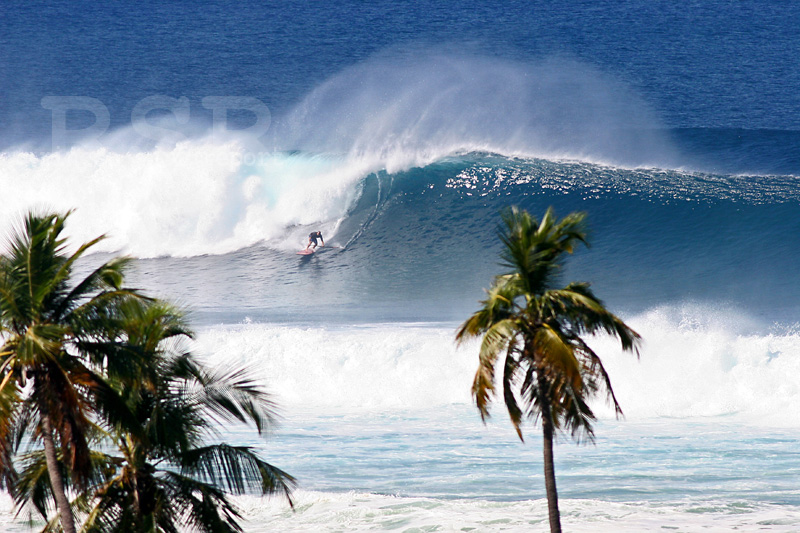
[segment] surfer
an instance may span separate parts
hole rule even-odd
[[[321,246],[325,246],[324,240],[320,231],[316,231],[309,234],[309,240],[306,249],[307,250],[313,245],[314,250],[317,246],[317,238],[322,242]]]

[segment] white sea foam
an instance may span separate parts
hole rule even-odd
[[[501,531],[549,531],[546,500],[507,502],[398,497],[351,492],[342,494],[298,491],[297,496],[297,511],[293,513],[277,499],[243,498],[237,500],[245,511],[246,531],[255,533],[265,531],[302,532],[320,531],[337,532],[389,530],[408,531],[490,532]],[[675,529],[686,532],[726,532],[734,530],[768,529],[772,531],[795,531],[800,524],[800,513],[797,509],[771,505],[731,505],[727,502],[707,503],[686,502],[675,504],[618,503],[599,500],[573,500],[561,499],[560,506],[564,530],[589,533],[602,532],[637,532]]]
[[[378,530],[459,532],[466,531],[496,532],[503,531],[548,531],[546,500],[505,502],[389,496],[355,492],[335,493],[298,490],[294,493],[295,512],[281,498],[233,497],[234,501],[242,513],[242,526],[247,533],[274,531],[290,533],[325,531],[329,533]],[[595,500],[573,500],[561,499],[562,525],[566,530],[580,532],[633,532],[667,530],[720,533],[736,530],[766,530],[778,532],[796,531],[800,524],[800,510],[790,507],[762,504],[732,504],[728,502],[689,502],[674,504],[624,503]],[[14,518],[11,499],[4,492],[0,497],[0,524],[4,531],[19,533],[37,530],[42,526],[31,528]]]
[[[234,368],[250,365],[273,393],[287,419],[268,442],[234,429],[225,435],[238,444],[255,445],[268,461],[299,477],[302,489],[295,493],[296,513],[281,498],[235,497],[243,512],[246,531],[370,531],[378,529],[457,531],[545,531],[547,527],[538,440],[529,429],[527,443],[519,443],[497,404],[497,419],[484,428],[470,406],[469,385],[477,360],[477,343],[456,347],[452,341],[455,325],[414,325],[376,324],[367,326],[309,327],[267,324],[204,327],[194,347],[212,363]],[[797,426],[799,332],[791,327],[764,333],[746,315],[696,304],[658,308],[625,320],[645,337],[640,362],[606,339],[591,342],[604,361],[628,420],[599,422],[597,447],[572,446],[561,440],[556,452],[563,524],[568,531],[646,531],[672,527],[686,531],[770,530],[795,531],[800,525],[794,481],[796,429],[774,429],[775,425]],[[10,531],[27,530],[12,519],[10,499],[1,500],[0,524]],[[610,409],[598,408],[603,418],[610,418]]]
[[[202,330],[198,340],[200,353],[209,354],[210,362],[230,366],[253,365],[281,405],[288,407],[366,410],[419,408],[456,403],[467,403],[470,399],[469,385],[474,369],[474,361],[467,347],[455,348],[452,329],[393,325],[381,325],[345,328],[251,325],[215,327]]]
[[[800,401],[800,334],[795,327],[776,328],[773,332],[763,333],[747,315],[707,305],[660,307],[629,321],[646,339],[640,362],[614,351],[610,341],[601,339],[596,343],[599,350],[608,354],[604,359],[620,402],[628,417],[712,417],[729,415],[753,424],[796,427],[800,422],[800,413],[796,407]]]
[[[104,233],[111,237],[98,248],[110,251],[121,250],[139,257],[196,255],[208,253],[226,253],[264,240],[274,247],[292,249],[301,244],[310,224],[330,235],[358,192],[356,184],[365,173],[363,169],[345,164],[333,157],[291,156],[275,153],[252,154],[237,141],[221,142],[207,139],[181,142],[144,151],[119,152],[103,148],[75,148],[43,155],[21,152],[0,154],[0,186],[7,192],[0,214],[0,227],[8,227],[28,208],[66,210],[75,209],[66,232],[77,241],[85,241]]]
[[[477,342],[458,347],[453,342],[455,326],[424,327],[420,326],[383,325],[329,328],[254,324],[212,327],[202,330],[198,348],[214,361],[237,365],[253,363],[283,406],[359,410],[390,409],[417,409],[470,402],[470,385],[477,363]],[[640,361],[619,349],[618,343],[607,338],[597,338],[591,342],[602,358],[627,419],[662,417],[690,418],[729,415],[758,424],[781,425],[800,423],[796,406],[800,400],[800,333],[790,330],[765,334],[757,331],[747,317],[707,306],[691,305],[659,308],[627,320],[644,338]],[[603,419],[614,415],[602,397],[593,404]]]

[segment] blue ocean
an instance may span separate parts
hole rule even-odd
[[[455,329],[477,306],[500,267],[497,227],[502,209],[513,204],[540,215],[551,205],[560,214],[587,211],[591,246],[570,257],[563,281],[590,281],[597,295],[645,339],[639,360],[604,337],[589,340],[608,370],[625,418],[597,399],[596,444],[578,445],[561,435],[555,451],[562,520],[567,531],[800,531],[800,34],[800,3],[779,1],[475,2],[245,2],[101,4],[63,1],[6,3],[0,10],[0,226],[7,231],[27,208],[74,209],[68,230],[74,242],[109,235],[87,264],[120,253],[137,257],[129,283],[186,307],[197,332],[195,350],[213,365],[254,367],[279,404],[283,421],[266,441],[239,427],[223,428],[224,439],[257,447],[268,461],[299,478],[294,512],[280,498],[239,497],[247,531],[547,531],[539,428],[529,424],[520,443],[500,403],[484,426],[469,396],[479,345],[454,343]],[[27,531],[5,495],[0,500],[0,522],[7,531]],[[328,246],[309,256],[296,255],[317,229]]]

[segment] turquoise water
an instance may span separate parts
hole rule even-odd
[[[540,434],[530,430],[526,443],[521,443],[509,429],[505,415],[483,427],[471,408],[450,406],[435,410],[409,413],[372,413],[364,415],[295,416],[300,420],[283,422],[277,442],[266,447],[270,455],[305,479],[316,481],[304,487],[308,490],[341,492],[345,489],[365,493],[450,500],[460,498],[494,501],[536,500],[545,497],[541,460]],[[800,503],[800,491],[797,487],[800,457],[796,449],[797,429],[765,431],[722,419],[712,421],[696,420],[680,424],[656,420],[604,421],[598,424],[596,445],[573,446],[564,438],[558,447],[556,464],[560,497],[571,499],[601,499],[616,502],[647,502],[653,504],[695,504],[698,513],[712,513],[726,506],[755,510],[767,502],[792,508]]]

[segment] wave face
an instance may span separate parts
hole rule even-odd
[[[450,156],[479,151],[505,154],[601,161],[630,166],[666,164],[671,149],[650,110],[627,86],[589,65],[566,59],[525,62],[441,52],[424,52],[411,56],[404,54],[380,55],[343,71],[307,95],[291,110],[276,118],[268,139],[246,130],[220,132],[215,126],[205,135],[203,125],[195,121],[182,126],[167,115],[152,122],[145,115],[136,123],[46,154],[14,149],[0,154],[0,182],[11,198],[0,213],[1,225],[33,203],[62,210],[77,208],[72,227],[77,238],[85,239],[107,231],[113,238],[104,244],[107,250],[121,249],[140,257],[222,254],[264,241],[273,247],[287,248],[287,240],[296,237],[291,226],[322,223],[329,232],[352,206],[364,178],[374,172],[394,173],[432,164]]]
[[[383,169],[358,179],[358,173],[343,172],[328,182],[317,181],[314,175],[285,183],[286,189],[270,201],[258,181],[243,219],[231,217],[231,232],[249,236],[241,242],[219,238],[210,230],[203,237],[209,246],[256,243],[224,255],[142,260],[137,270],[137,284],[174,294],[212,320],[344,321],[359,322],[374,320],[430,321],[459,320],[472,309],[499,270],[497,228],[501,209],[515,204],[539,216],[551,205],[560,215],[579,210],[589,212],[591,249],[578,251],[568,264],[563,281],[584,280],[592,282],[599,295],[618,312],[640,313],[655,306],[693,301],[746,310],[763,325],[797,320],[800,289],[793,276],[800,249],[797,238],[800,217],[796,179],[791,176],[738,176],[652,169],[629,170],[586,163],[514,158],[485,154],[468,154],[390,174]],[[340,246],[302,260],[292,253],[303,246],[311,229],[321,229],[327,243]],[[285,154],[275,157],[282,168],[312,166],[338,168],[339,160]],[[158,251],[180,238],[179,234],[145,241]],[[201,227],[184,220],[186,232],[199,232]],[[203,247],[187,238],[182,246]],[[198,216],[212,217],[198,206]],[[169,209],[152,216],[168,216]]]

